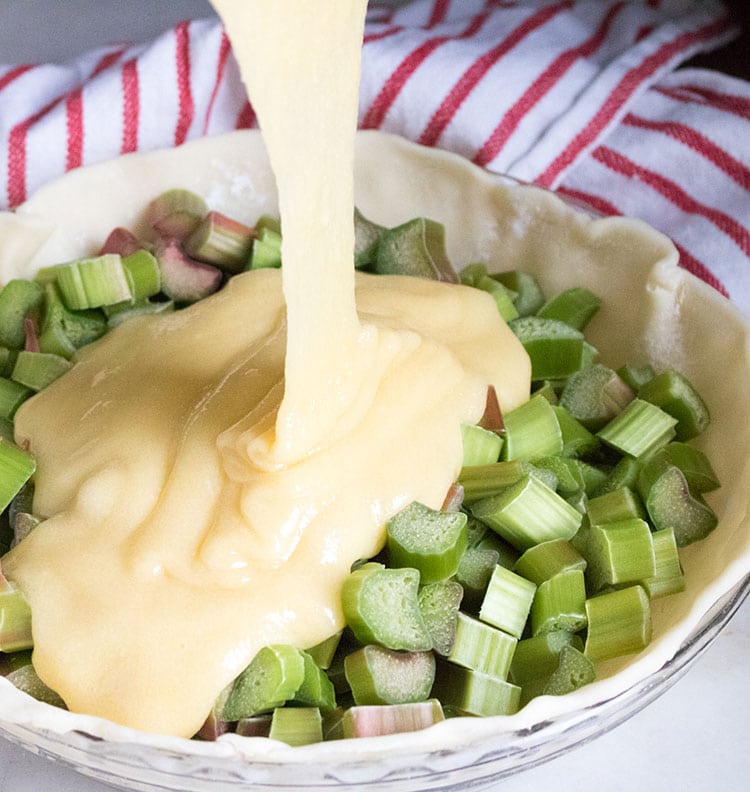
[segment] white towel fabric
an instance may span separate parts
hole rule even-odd
[[[416,0],[398,8],[371,3],[363,49],[360,126],[390,131],[422,143],[456,151],[484,167],[550,188],[602,211],[639,216],[675,239],[684,266],[730,297],[750,317],[750,84],[715,72],[676,68],[694,54],[721,46],[735,35],[720,1],[704,0]],[[216,18],[183,22],[147,45],[101,47],[63,65],[0,65],[0,209],[16,206],[42,184],[75,167],[112,158],[126,152],[175,146],[194,138],[256,124],[226,38]]]

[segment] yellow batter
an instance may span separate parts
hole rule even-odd
[[[353,275],[353,151],[365,0],[215,0],[229,32],[262,129],[277,180],[284,233],[283,274],[264,270],[237,276],[221,293],[174,315],[134,319],[83,351],[75,368],[21,408],[16,417],[16,435],[38,458],[34,511],[49,518],[3,560],[3,572],[21,586],[32,607],[36,670],[73,710],[98,715],[143,730],[190,737],[199,728],[217,695],[266,643],[312,646],[342,627],[338,592],[352,562],[380,549],[385,519],[414,498],[438,508],[462,461],[460,424],[476,422],[483,413],[487,385],[493,383],[506,410],[529,397],[529,361],[488,295],[467,288],[414,279]]]

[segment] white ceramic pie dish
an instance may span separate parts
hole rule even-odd
[[[203,743],[140,733],[100,720],[61,711],[33,701],[0,679],[0,731],[28,748],[47,753],[107,782],[128,789],[225,790],[251,785],[259,790],[322,787],[407,790],[461,788],[522,770],[611,728],[666,689],[718,632],[747,593],[750,570],[750,528],[746,519],[750,488],[750,422],[745,397],[750,388],[748,329],[738,311],[716,292],[677,266],[677,252],[667,239],[640,222],[618,218],[596,219],[573,209],[549,193],[489,174],[448,153],[415,146],[399,138],[371,132],[359,134],[355,201],[366,216],[389,227],[421,214],[446,224],[449,255],[457,267],[483,259],[495,269],[523,268],[536,274],[549,294],[565,286],[584,284],[604,298],[604,307],[586,333],[608,363],[649,360],[657,366],[672,365],[684,372],[700,390],[712,411],[712,423],[702,440],[724,486],[709,498],[722,519],[709,539],[683,550],[687,592],[654,603],[654,641],[644,653],[600,667],[600,680],[566,697],[537,699],[512,718],[452,719],[427,731],[390,738],[335,742],[294,749],[268,740],[226,736],[216,743]],[[0,281],[95,250],[113,226],[136,226],[141,210],[152,196],[177,185],[201,192],[212,207],[248,222],[275,208],[275,190],[259,134],[251,131],[202,140],[167,152],[132,156],[72,173],[40,191],[14,214],[1,216]]]

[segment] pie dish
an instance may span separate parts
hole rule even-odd
[[[700,439],[723,485],[708,498],[721,520],[709,538],[682,551],[687,591],[654,603],[654,639],[646,651],[599,666],[597,681],[568,696],[536,698],[515,716],[480,719],[451,719],[426,731],[392,737],[330,742],[296,749],[265,739],[226,735],[213,744],[137,732],[99,719],[58,710],[32,700],[0,679],[0,733],[32,750],[46,753],[110,784],[127,789],[231,790],[252,784],[255,789],[301,789],[309,786],[401,790],[466,788],[530,767],[613,727],[667,689],[711,641],[746,596],[750,587],[750,417],[745,396],[750,388],[750,350],[748,330],[738,310],[714,290],[679,267],[677,251],[667,238],[636,219],[593,217],[550,193],[476,168],[458,156],[376,132],[362,132],[357,139],[356,204],[366,217],[391,227],[420,214],[445,224],[449,257],[457,268],[481,260],[496,270],[519,268],[534,273],[548,293],[583,284],[603,298],[603,307],[586,332],[605,363],[650,361],[656,368],[674,366],[694,383],[711,409],[712,424]],[[139,227],[141,209],[160,192],[178,186],[199,192],[212,207],[248,223],[276,208],[275,188],[258,131],[244,131],[196,141],[174,150],[133,155],[71,173],[40,191],[12,214],[1,215],[0,280],[29,275],[34,269],[96,251],[111,227]]]

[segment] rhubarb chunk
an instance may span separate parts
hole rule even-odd
[[[159,241],[155,247],[155,254],[160,266],[163,293],[176,302],[189,303],[197,301],[217,291],[220,287],[223,277],[221,271],[215,267],[194,260],[184,253],[178,240],[173,238]]]

